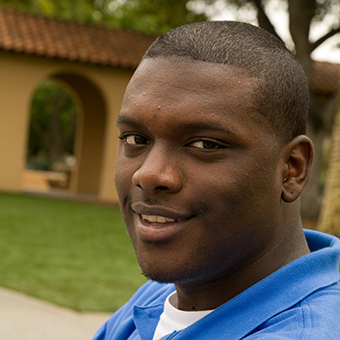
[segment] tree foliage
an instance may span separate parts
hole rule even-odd
[[[50,17],[54,17],[64,19],[70,19],[79,21],[84,22],[89,22],[93,21],[92,12],[93,14],[93,1],[89,0],[60,0],[56,1],[52,0],[0,0],[0,5],[3,7],[14,9],[36,14],[41,14]]]
[[[118,27],[139,30],[150,33],[162,33],[172,28],[187,23],[201,21],[208,19],[205,14],[198,14],[188,9],[186,5],[189,0],[177,0],[173,1],[169,0],[123,0],[96,0],[94,3],[98,11],[93,14],[103,22]]]
[[[162,33],[174,27],[188,23],[206,20],[207,16],[203,13],[197,13],[191,10],[186,7],[188,0],[88,0],[61,0],[57,1],[53,0],[0,0],[0,6],[16,9],[38,14],[42,14],[46,16],[64,19],[70,19],[87,23],[96,23],[109,26],[143,31],[149,33],[157,34]]]

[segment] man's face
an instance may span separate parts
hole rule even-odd
[[[127,87],[118,124],[120,140],[115,172],[115,182],[119,197],[122,214],[140,265],[146,276],[161,282],[174,282],[201,283],[227,276],[250,266],[255,261],[269,251],[282,235],[281,216],[280,146],[275,134],[266,119],[252,110],[252,99],[255,81],[236,68],[201,62],[192,62],[179,59],[156,59],[144,60]]]

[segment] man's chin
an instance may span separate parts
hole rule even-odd
[[[167,275],[163,273],[151,273],[142,271],[142,273],[147,279],[158,282],[159,283],[167,284],[168,283],[174,283],[174,282],[171,276]]]
[[[179,274],[175,275],[174,273],[164,272],[148,272],[142,271],[142,273],[147,279],[155,281],[159,283],[166,284],[170,283],[179,284],[187,284],[195,282],[191,276],[186,273],[186,274],[181,273],[181,275]],[[197,281],[200,281],[201,278],[197,278]]]

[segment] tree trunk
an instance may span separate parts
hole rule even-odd
[[[318,222],[317,229],[324,232],[340,237],[340,174],[339,170],[340,158],[340,100],[337,106],[337,112],[334,126],[332,134],[332,141],[326,184],[322,205],[322,212]]]
[[[289,25],[290,33],[292,37],[295,47],[295,53],[297,58],[301,64],[306,74],[308,82],[310,86],[312,82],[312,61],[311,57],[312,47],[309,41],[309,36],[311,23],[316,11],[316,0],[288,0],[289,21]]]

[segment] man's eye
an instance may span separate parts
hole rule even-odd
[[[190,144],[193,147],[201,149],[219,149],[221,147],[220,145],[216,143],[211,141],[201,140],[199,141],[197,141]]]
[[[148,139],[140,135],[132,134],[133,135],[129,135],[125,136],[122,138],[127,145],[143,145],[148,143]]]

